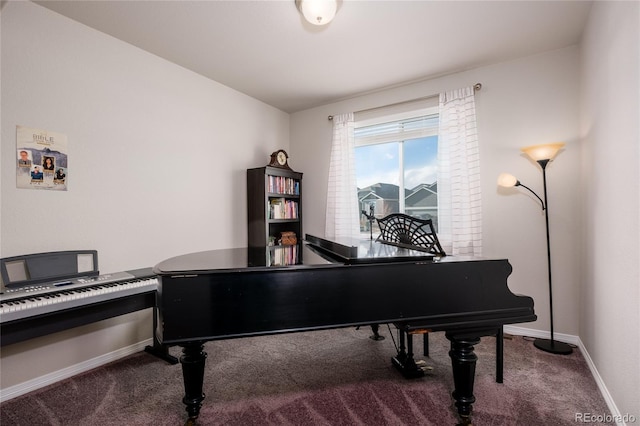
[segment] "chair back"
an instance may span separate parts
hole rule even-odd
[[[440,244],[431,219],[422,219],[401,213],[394,213],[380,219],[376,219],[380,229],[380,234],[376,241],[381,241],[402,247],[425,251],[440,256],[446,255]]]

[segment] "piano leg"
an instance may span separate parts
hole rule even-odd
[[[186,410],[189,416],[189,422],[193,422],[199,415],[200,409],[205,396],[203,392],[204,369],[207,355],[204,351],[204,346],[203,342],[191,342],[181,345],[183,349],[183,354],[180,358],[180,362],[182,366],[185,394],[183,402],[186,406]]]
[[[379,333],[379,325],[377,324],[371,324],[371,326],[370,326],[373,333],[373,335],[369,337],[373,340],[379,341],[380,340],[384,340],[384,336],[381,336]]]
[[[472,409],[472,405],[475,401],[475,397],[473,393],[477,356],[474,352],[474,345],[480,342],[480,337],[476,335],[460,335],[447,332],[446,337],[451,341],[451,348],[449,355],[452,361],[452,367],[455,389],[452,394],[455,401],[455,405],[463,424],[470,424],[470,417]]]

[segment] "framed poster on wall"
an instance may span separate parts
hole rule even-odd
[[[18,125],[16,129],[16,159],[16,182],[17,188],[26,189],[40,189],[66,191],[68,178],[68,154],[67,135],[40,129],[30,128]]]

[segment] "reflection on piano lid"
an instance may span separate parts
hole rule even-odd
[[[186,273],[225,273],[246,270],[246,268],[257,269],[261,268],[274,269],[279,267],[289,269],[334,264],[338,262],[345,264],[368,264],[394,262],[431,262],[435,255],[422,251],[413,250],[370,240],[344,239],[337,242],[333,242],[307,234],[304,242],[298,242],[297,257],[295,262],[279,264],[273,262],[273,251],[289,248],[293,246],[280,246],[248,247],[206,251],[177,256],[166,260],[156,265],[155,270],[159,273],[170,271],[175,274]]]

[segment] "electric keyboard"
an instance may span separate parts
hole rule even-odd
[[[109,300],[147,292],[155,292],[159,281],[155,276],[139,278],[128,272],[118,272],[92,277],[86,277],[49,283],[36,284],[15,288],[5,289],[0,295],[0,324],[12,321],[101,302]]]
[[[31,254],[4,258],[0,259],[0,346],[6,346],[149,308],[155,308],[158,280],[150,268],[99,275],[97,250],[71,250]],[[178,362],[154,337],[152,345],[145,347],[145,351],[174,364]]]
[[[150,268],[100,275],[97,266],[97,251],[81,250],[32,254],[0,259],[0,272],[2,279],[0,290],[0,346],[5,346],[149,308],[154,308],[158,280]],[[147,351],[173,362],[167,358],[166,350],[154,341],[154,345]]]

